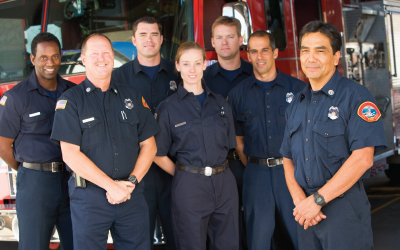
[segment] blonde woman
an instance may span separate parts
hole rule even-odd
[[[206,56],[202,47],[195,42],[184,42],[178,49],[175,61],[176,68],[183,80],[183,84],[179,86],[177,92],[161,103],[157,109],[156,117],[162,130],[156,137],[158,151],[154,161],[167,172],[174,176],[172,187],[172,213],[173,227],[177,248],[183,250],[206,249],[206,239],[208,233],[210,240],[210,249],[239,249],[238,234],[238,196],[235,179],[229,167],[226,159],[229,149],[236,147],[235,133],[232,114],[230,106],[222,96],[214,94],[202,83],[203,71],[206,67]],[[178,160],[175,165],[166,154],[170,155]]]

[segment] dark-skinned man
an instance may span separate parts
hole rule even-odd
[[[61,78],[58,74],[61,61],[61,48],[58,39],[50,33],[40,33],[33,40],[31,46],[32,53],[30,59],[35,68],[29,78],[19,83],[1,97],[0,104],[0,156],[9,166],[18,171],[17,178],[17,188],[16,205],[19,227],[19,249],[29,249],[48,250],[54,226],[57,228],[62,248],[66,250],[73,249],[72,240],[72,228],[67,184],[69,176],[62,158],[60,147],[51,142],[50,137],[57,100],[63,92],[76,85]]]

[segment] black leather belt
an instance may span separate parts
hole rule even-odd
[[[283,163],[283,158],[274,158],[262,159],[249,156],[248,157],[248,162],[251,163],[259,165],[265,165],[269,167],[274,167],[278,165],[282,165]]]
[[[226,170],[230,167],[229,166],[227,159],[223,164],[213,167],[208,167],[210,166],[205,167],[201,167],[184,165],[178,162],[176,166],[178,170],[193,173],[198,173],[207,176],[215,175],[224,172],[225,168]]]
[[[234,150],[230,150],[228,153],[227,158],[230,158],[236,160],[240,160],[238,153]]]
[[[24,162],[23,161],[22,166],[29,169],[46,171],[55,172],[61,172],[66,170],[65,163],[63,162],[40,163],[30,163]]]

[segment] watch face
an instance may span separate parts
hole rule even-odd
[[[319,196],[317,199],[317,203],[321,203],[322,201],[322,200]]]
[[[134,176],[129,176],[128,181],[132,182],[133,184],[137,184],[137,178]]]

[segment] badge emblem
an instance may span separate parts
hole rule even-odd
[[[157,119],[157,113],[155,113],[154,116],[155,119]]]
[[[287,103],[291,103],[293,99],[294,95],[292,92],[290,92],[286,94],[286,101]]]
[[[357,114],[363,119],[368,122],[374,122],[378,120],[381,116],[381,114],[379,110],[375,104],[371,102],[368,101],[363,103],[359,106]]]
[[[330,119],[335,120],[339,117],[339,111],[338,107],[331,106],[329,109],[328,116]]]
[[[142,98],[142,102],[143,106],[149,109],[150,110],[151,110],[149,106],[147,104],[143,96]]]
[[[177,89],[177,85],[175,81],[170,81],[169,85],[170,83],[170,88],[172,91],[176,91]]]
[[[127,109],[132,109],[134,106],[133,101],[132,103],[131,99],[126,99],[124,100],[125,106]]]
[[[333,95],[334,93],[334,91],[333,90],[329,90],[328,93],[329,95]]]
[[[86,87],[86,92],[90,92],[91,88],[89,86],[87,89]]]
[[[224,107],[221,107],[221,113],[220,111],[221,117],[224,117],[225,111],[224,112]]]

